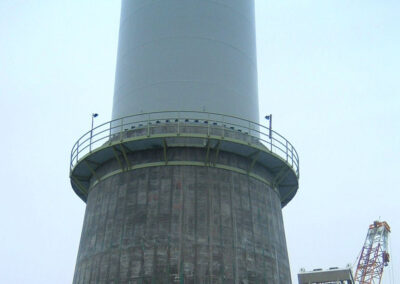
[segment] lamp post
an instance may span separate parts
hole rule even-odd
[[[92,139],[93,134],[94,118],[96,118],[98,115],[98,113],[92,113],[91,125],[90,140],[89,150],[91,153]]]
[[[272,114],[265,116],[265,119],[269,121],[269,137],[271,140],[272,136]]]

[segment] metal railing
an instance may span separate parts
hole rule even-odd
[[[297,152],[291,143],[280,134],[260,124],[233,116],[207,112],[185,111],[165,111],[161,112],[155,112],[132,115],[109,121],[100,125],[85,133],[74,145],[71,152],[70,170],[72,171],[80,159],[108,142],[121,141],[129,137],[128,133],[132,132],[136,132],[136,136],[141,136],[150,138],[156,135],[153,130],[162,126],[169,126],[164,128],[162,134],[170,134],[178,136],[184,134],[188,134],[193,126],[201,128],[203,131],[194,131],[193,134],[198,135],[202,133],[205,138],[212,136],[217,136],[215,130],[218,130],[219,139],[224,139],[224,137],[232,137],[232,134],[236,133],[239,141],[246,137],[248,143],[259,147],[261,143],[266,150],[277,155],[292,167],[298,178],[299,176],[299,158]]]

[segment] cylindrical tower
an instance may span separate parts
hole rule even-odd
[[[281,210],[294,196],[298,188],[299,162],[297,152],[288,140],[258,123],[257,78],[253,0],[123,0],[112,120],[89,131],[78,140],[72,149],[70,175],[73,189],[87,205],[73,283],[290,283],[290,272]]]
[[[142,112],[173,110],[206,111],[233,115],[258,122],[257,72],[254,9],[254,0],[220,0],[216,1],[202,0],[172,0],[154,1],[124,0],[122,6],[114,99],[113,106],[113,119]]]

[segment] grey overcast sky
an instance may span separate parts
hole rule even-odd
[[[295,146],[300,156],[301,176],[299,193],[283,211],[293,283],[297,283],[296,274],[301,269],[326,268],[354,263],[363,244],[369,224],[376,219],[387,220],[392,227],[391,242],[392,263],[384,273],[384,284],[400,282],[400,220],[399,216],[400,140],[400,55],[400,1],[346,0],[256,0],[260,114],[273,113],[275,130],[287,137]],[[0,0],[0,103],[1,133],[0,146],[2,150],[0,216],[0,283],[71,283],[77,254],[85,207],[83,202],[72,191],[68,179],[70,149],[75,141],[90,128],[90,114],[98,111],[97,123],[110,120],[118,36],[120,1],[114,0]]]

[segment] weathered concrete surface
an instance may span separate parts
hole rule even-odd
[[[284,284],[291,283],[289,266],[282,219],[280,199],[276,190],[261,182],[246,175],[210,166],[170,166],[166,165],[128,171],[116,174],[95,184],[89,193],[74,279],[74,283],[280,283]],[[161,153],[156,150],[135,153],[129,157],[137,163],[147,163],[161,158]],[[227,153],[222,153],[223,158],[247,165],[243,158]],[[103,174],[114,169],[116,161],[111,162],[97,170]],[[196,149],[185,148],[181,155],[194,157],[200,155]]]

